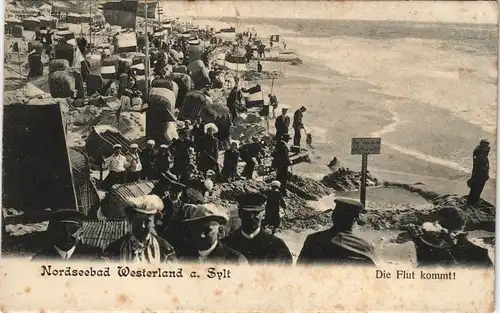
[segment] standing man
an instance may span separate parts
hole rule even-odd
[[[481,194],[487,181],[489,178],[489,163],[488,156],[490,149],[489,142],[486,140],[481,140],[478,146],[474,149],[473,154],[473,168],[471,178],[467,182],[470,189],[470,192],[467,199],[467,204],[471,206],[475,205],[479,202]]]
[[[248,262],[242,254],[228,247],[219,241],[219,236],[222,226],[226,224],[228,220],[226,216],[216,212],[216,207],[211,208],[207,205],[188,206],[182,225],[186,228],[188,236],[188,247],[180,259],[184,261],[197,261],[201,263],[231,263],[244,264]]]
[[[289,134],[284,134],[281,141],[276,145],[273,155],[272,167],[276,169],[276,179],[280,182],[281,186],[280,189],[282,194],[285,195],[286,193],[287,183],[289,174],[288,169],[291,164],[291,161],[289,155],[289,151],[288,142],[290,138]]]
[[[217,138],[214,137],[214,134],[218,132],[217,126],[213,123],[208,123],[205,128],[206,135],[200,139],[200,157],[198,166],[200,171],[204,174],[205,179],[208,171],[211,170],[215,171],[217,179],[221,178],[220,177],[220,170],[218,160],[218,156],[219,152],[218,147],[219,143]]]
[[[112,260],[124,262],[141,263],[158,264],[171,262],[176,260],[174,249],[167,241],[158,236],[154,230],[154,218],[157,213],[163,211],[163,204],[160,198],[154,195],[148,195],[129,199],[125,211],[128,219],[131,225],[131,231],[122,237],[111,243],[105,250],[107,254]]]
[[[77,261],[88,260],[105,260],[105,254],[101,249],[85,244],[81,243],[81,235],[83,227],[83,222],[86,216],[81,212],[74,210],[65,209],[56,211],[51,216],[48,227],[46,231],[48,242],[48,246],[34,256],[31,260],[38,261],[51,259],[56,260],[73,260]]]
[[[118,184],[125,184],[125,179],[126,169],[130,166],[129,162],[125,156],[121,153],[122,146],[119,144],[115,144],[113,147],[114,152],[112,156],[102,161],[103,165],[103,169],[109,168],[109,173],[103,182],[105,190],[109,190],[113,185]]]
[[[187,133],[185,129],[182,129],[178,131],[179,138],[172,141],[171,147],[174,160],[172,170],[173,173],[178,176],[181,182],[186,183],[189,178],[190,150],[192,148],[194,148],[194,143],[187,137]]]
[[[129,153],[127,155],[127,162],[129,163],[129,167],[127,169],[127,182],[135,182],[141,179],[142,167],[141,161],[138,152],[138,145],[134,143],[130,145]]]
[[[171,161],[170,159],[171,155],[167,145],[165,144],[161,144],[158,153],[155,158],[154,170],[155,172],[155,179],[159,179],[162,175],[163,174],[170,170]]]
[[[276,132],[275,138],[276,140],[276,144],[280,142],[282,137],[284,134],[288,134],[290,123],[290,118],[287,114],[288,110],[288,106],[283,106],[282,109],[282,114],[276,118],[275,124]]]
[[[143,173],[144,179],[149,180],[153,180],[155,177],[155,164],[157,153],[155,149],[155,141],[153,140],[148,140],[146,145],[146,149],[141,152],[140,155],[140,160],[143,167]]]
[[[306,239],[297,261],[297,264],[309,264],[313,263],[338,264],[375,265],[375,257],[373,245],[352,233],[354,226],[357,222],[360,212],[364,210],[363,204],[359,201],[347,199],[335,199],[336,206],[332,214],[333,226],[329,229],[309,235]]]
[[[292,126],[294,130],[294,134],[293,145],[296,146],[300,146],[301,136],[301,130],[304,129],[303,118],[303,114],[307,109],[303,106],[302,106],[297,110],[295,111]]]
[[[236,199],[239,207],[238,214],[241,220],[241,227],[226,237],[223,241],[227,246],[243,254],[250,264],[257,263],[277,263],[290,265],[293,263],[291,254],[287,246],[282,240],[275,236],[266,232],[261,225],[264,218],[266,197],[259,193],[253,193],[251,194],[243,194]]]
[[[278,105],[278,101],[276,95],[270,94],[268,94],[269,100],[269,105],[272,106],[273,110],[273,118],[276,118],[276,110]]]
[[[228,182],[236,180],[238,177],[238,173],[237,171],[240,154],[238,150],[238,142],[232,140],[230,148],[224,152],[224,156],[222,174]]]
[[[232,89],[227,99],[227,107],[229,108],[231,115],[233,123],[234,121],[238,115],[238,106],[242,103],[244,98],[239,86],[236,84]]]

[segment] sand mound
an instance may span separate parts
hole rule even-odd
[[[258,72],[253,70],[245,72],[242,76],[242,77],[245,81],[262,80],[268,79],[279,78],[283,77],[285,75],[280,71],[266,71]]]
[[[322,183],[309,178],[301,177],[296,175],[292,175],[289,180],[287,185],[287,189],[301,198],[307,200],[318,200],[323,197],[332,194],[333,190],[329,188]]]
[[[328,187],[332,188],[337,191],[351,191],[360,189],[361,176],[361,172],[352,171],[348,168],[339,168],[337,171],[329,173],[322,178],[321,183]],[[381,185],[382,182],[368,172],[367,175],[367,187],[372,187]]]
[[[370,208],[360,219],[361,224],[376,230],[382,229],[389,230],[406,230],[409,224],[413,224],[420,225],[425,222],[432,222],[437,220],[437,211],[445,207],[453,207],[461,209],[464,213],[466,220],[466,231],[477,230],[495,231],[495,207],[482,199],[476,208],[468,207],[466,203],[467,196],[449,195],[439,197],[435,200],[433,205],[400,205],[378,204],[384,208]]]

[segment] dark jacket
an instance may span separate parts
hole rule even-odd
[[[217,162],[218,158],[218,141],[214,136],[206,135],[201,138],[200,143],[200,149],[199,166],[200,170],[205,171],[210,169],[214,169],[219,166]]]
[[[149,179],[153,179],[153,177],[152,177],[148,177],[154,175],[155,164],[157,152],[153,149],[154,150],[145,150],[141,151],[139,155],[144,173],[148,176],[147,178]]]
[[[276,133],[279,134],[287,134],[290,124],[290,117],[286,115],[281,115],[277,117],[275,123]]]
[[[157,173],[157,174],[164,173],[169,170],[170,166],[170,153],[167,149],[167,153],[163,154],[157,154],[155,158],[154,168]]]
[[[242,103],[244,98],[242,93],[241,90],[237,90],[236,87],[234,87],[228,96],[227,101],[227,105],[229,106],[234,104],[235,103]]]
[[[299,109],[295,111],[294,116],[292,127],[295,129],[301,129],[304,127],[303,122],[303,112]]]
[[[349,232],[337,232],[334,226],[330,229],[312,234],[307,237],[297,260],[297,264],[323,263],[328,264],[338,264],[375,265],[374,258],[374,247],[366,241],[358,237],[354,236]],[[340,245],[333,242],[335,238],[338,238],[337,242],[343,243]]]
[[[289,149],[286,143],[282,141],[280,141],[276,146],[275,150],[273,152],[273,156],[272,167],[275,168],[280,168],[287,167],[291,165],[291,162],[289,154]]]
[[[286,244],[279,238],[262,230],[254,238],[250,239],[243,236],[241,229],[237,229],[222,241],[227,245],[227,246],[243,254],[250,264],[255,263],[271,263],[292,264],[293,262],[292,256]]]
[[[223,168],[226,171],[235,171],[237,168],[240,154],[238,150],[234,150],[230,149],[225,151],[224,155]]]
[[[89,245],[82,243],[77,243],[75,250],[69,260],[80,261],[84,260],[97,261],[101,260],[102,261],[106,260],[106,256],[104,252],[100,248]],[[54,246],[49,246],[44,249],[35,255],[32,259],[33,261],[50,260],[63,260],[57,251]]]
[[[279,207],[285,208],[286,205],[283,196],[282,192],[278,189],[272,189],[267,193],[266,210],[265,218],[264,223],[267,225],[278,227],[280,223]]]
[[[244,264],[248,263],[245,257],[239,252],[232,249],[228,247],[223,243],[219,242],[216,247],[206,258],[207,262],[212,263],[229,263]],[[180,261],[195,262],[199,261],[199,254],[197,250],[191,250],[184,255],[179,258]]]
[[[260,156],[264,156],[264,151],[261,144],[258,142],[253,142],[246,144],[242,145],[239,149],[241,159],[245,161],[254,158],[256,158],[258,163],[261,164],[261,161]]]
[[[185,139],[182,141],[178,139],[174,139],[171,146],[171,152],[173,156],[174,160],[174,166],[178,165],[182,165],[184,166],[188,164],[189,164],[190,158],[189,148],[194,147],[194,143],[190,140],[189,139]]]

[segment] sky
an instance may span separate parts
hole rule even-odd
[[[498,24],[498,7],[495,1],[445,1],[441,2],[429,1],[371,1],[367,2],[355,1],[257,1],[198,1],[194,2],[180,1],[170,1],[162,3],[166,15],[174,17],[187,16],[208,17],[236,16],[236,7],[242,18],[262,17],[267,18],[299,18],[373,20],[383,20],[431,22],[469,23],[492,24]]]

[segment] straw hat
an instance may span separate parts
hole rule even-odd
[[[208,129],[213,129],[215,134],[216,132],[217,134],[218,130],[217,126],[213,123],[209,123],[205,125],[204,128],[205,133],[209,132],[208,131]]]

